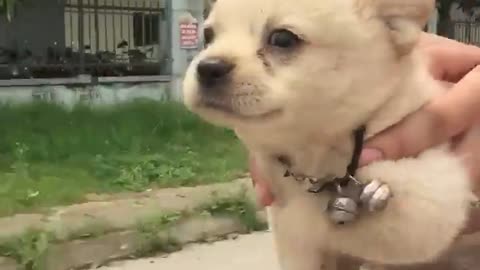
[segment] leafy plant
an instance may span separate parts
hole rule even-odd
[[[237,218],[249,231],[257,231],[265,229],[267,225],[260,221],[257,216],[255,204],[248,198],[246,189],[241,191],[240,193],[234,196],[221,196],[217,194],[212,194],[212,201],[198,208],[197,211],[200,211],[202,215],[223,216],[233,216]]]
[[[19,264],[21,270],[46,270],[46,255],[48,251],[49,245],[50,236],[48,233],[36,231],[30,231],[21,237],[5,243],[0,246],[0,255],[14,258]]]
[[[179,212],[172,212],[174,213],[162,214],[141,222],[137,226],[137,231],[139,232],[139,236],[136,249],[136,255],[139,257],[143,257],[152,255],[158,252],[165,252],[169,253],[180,249],[180,243],[168,233],[168,230],[182,218],[186,214]]]
[[[21,143],[17,142],[15,145],[14,156],[15,159],[12,168],[17,176],[21,178],[28,179],[29,177],[29,164],[27,158],[27,156],[29,149],[28,145]]]

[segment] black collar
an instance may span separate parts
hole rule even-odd
[[[365,137],[366,130],[366,126],[364,125],[359,128],[355,130],[353,134],[354,142],[354,149],[351,160],[347,168],[347,175],[355,176],[357,170],[359,166],[359,161]]]
[[[292,177],[298,181],[303,181],[308,180],[312,185],[308,192],[318,193],[326,189],[336,188],[338,186],[343,186],[347,185],[351,181],[358,182],[354,177],[359,166],[359,162],[360,156],[362,150],[365,137],[366,130],[366,126],[364,124],[353,132],[354,148],[351,160],[349,164],[346,169],[346,174],[342,177],[329,177],[330,179],[310,177],[293,173],[287,168],[284,177]],[[285,166],[289,167],[288,160],[287,162],[283,159],[279,157],[279,161]]]

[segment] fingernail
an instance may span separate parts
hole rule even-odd
[[[383,159],[383,154],[380,150],[372,148],[365,148],[367,149],[363,149],[360,158],[360,166],[364,166],[372,162],[377,161]]]

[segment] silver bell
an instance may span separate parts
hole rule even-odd
[[[336,224],[341,225],[352,222],[357,218],[358,212],[358,205],[353,199],[346,197],[337,197],[337,198],[330,200],[327,209],[328,214],[330,219]]]

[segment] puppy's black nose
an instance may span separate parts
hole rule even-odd
[[[235,68],[234,64],[221,58],[208,58],[199,62],[197,68],[198,78],[201,84],[208,86],[213,86],[218,83],[226,79],[227,75]]]

